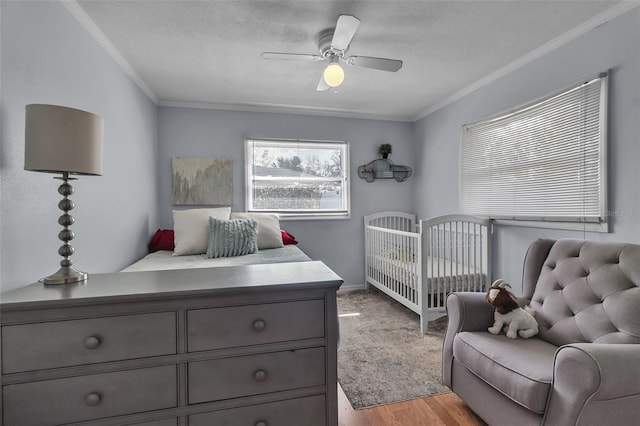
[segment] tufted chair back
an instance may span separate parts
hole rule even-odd
[[[612,243],[567,239],[555,240],[539,240],[532,244],[525,259],[523,282],[524,297],[536,311],[536,317],[540,326],[539,337],[558,346],[570,343],[640,343],[640,245],[620,243]]]

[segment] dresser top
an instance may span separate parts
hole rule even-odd
[[[76,305],[99,302],[150,300],[172,296],[185,296],[238,294],[268,291],[299,290],[315,288],[338,288],[344,281],[321,261],[303,262],[173,270],[90,274],[87,282],[61,285],[45,285],[39,282],[0,294],[1,309],[36,307],[50,307]]]

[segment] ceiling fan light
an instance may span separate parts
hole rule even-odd
[[[342,67],[336,62],[332,62],[324,69],[323,76],[325,83],[331,87],[336,87],[340,85],[344,80],[344,71]]]

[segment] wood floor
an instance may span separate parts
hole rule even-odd
[[[449,393],[365,409],[354,410],[351,406],[341,387],[338,385],[338,410],[339,426],[441,426],[459,425],[464,426],[485,426],[486,424],[478,417],[453,393]]]

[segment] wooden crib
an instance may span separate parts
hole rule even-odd
[[[414,214],[390,211],[365,216],[365,286],[372,285],[420,315],[421,331],[425,334],[429,322],[446,315],[446,298],[449,293],[457,291],[471,291],[484,292],[491,281],[491,239],[492,228],[490,219],[467,215],[447,215],[417,222]]]

